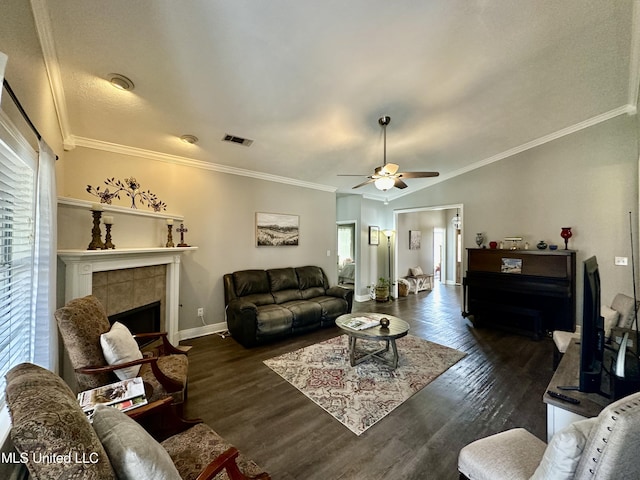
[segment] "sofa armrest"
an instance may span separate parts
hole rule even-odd
[[[233,338],[247,348],[256,344],[257,326],[257,320],[258,312],[257,307],[254,303],[238,298],[230,301],[226,309],[227,327]]]
[[[353,295],[353,290],[339,286],[333,286],[326,290],[327,295],[335,297],[344,299],[348,301],[348,297]]]
[[[326,290],[327,295],[335,297],[344,299],[348,305],[346,313],[350,313],[352,310],[354,290],[350,289],[339,286],[333,286]]]
[[[246,311],[251,311],[257,314],[257,306],[253,303],[239,298],[231,301],[227,308],[228,313],[231,311],[235,313],[241,314]]]

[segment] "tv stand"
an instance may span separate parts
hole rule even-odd
[[[604,407],[610,403],[610,399],[599,393],[586,393],[574,390],[566,394],[580,401],[580,404],[574,404],[555,398],[547,393],[548,390],[563,393],[567,392],[567,387],[577,386],[579,382],[580,351],[579,340],[572,340],[560,362],[543,396],[543,401],[547,406],[547,443],[553,435],[575,421],[597,416]]]

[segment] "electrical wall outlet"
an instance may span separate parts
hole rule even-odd
[[[201,307],[199,308],[198,308],[197,312],[197,316],[199,317],[203,317],[204,315],[204,309],[205,308]]]
[[[615,257],[614,264],[620,266],[627,266],[628,264],[628,257]]]

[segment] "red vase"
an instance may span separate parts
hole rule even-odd
[[[571,227],[560,227],[562,228],[560,236],[564,239],[565,245],[565,250],[569,249],[568,248],[568,241],[572,236],[572,234]]]

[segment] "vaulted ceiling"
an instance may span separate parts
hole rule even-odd
[[[632,0],[537,0],[533,1],[479,0],[347,0],[188,0],[32,0],[34,15],[52,84],[66,147],[83,146],[197,165],[211,169],[342,192],[394,198],[620,114],[635,113],[638,85],[638,15]],[[379,117],[385,113],[392,119],[387,131],[387,160],[400,165],[402,171],[438,170],[438,179],[407,179],[408,189],[382,193],[372,185],[351,190],[382,163],[383,151]],[[134,91],[116,90],[105,80],[111,72],[123,74],[135,83]],[[250,147],[221,141],[225,133],[254,140]],[[193,146],[178,140],[183,133],[195,135],[200,141]],[[363,177],[339,177],[339,173]]]

